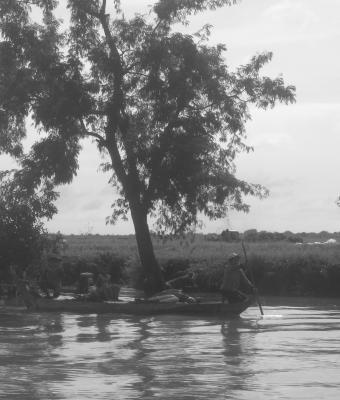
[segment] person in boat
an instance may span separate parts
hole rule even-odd
[[[175,289],[166,289],[162,291],[161,291],[146,299],[143,300],[148,302],[171,303],[175,303],[179,302],[184,303],[195,303],[199,302],[196,298],[187,294],[181,290]],[[138,299],[139,301],[142,299]]]
[[[51,297],[51,291],[52,293],[52,297],[55,298],[59,297],[61,291],[63,270],[62,267],[62,258],[56,254],[51,254],[47,256],[46,260],[42,266],[40,273],[39,285],[41,290],[47,298]]]
[[[17,283],[17,292],[18,294],[21,298],[27,309],[36,309],[38,308],[37,299],[41,297],[40,296],[35,287],[32,286],[30,282],[24,279],[20,279]]]
[[[230,303],[234,303],[243,302],[247,300],[249,296],[244,293],[240,290],[240,286],[242,282],[254,291],[255,290],[254,286],[247,277],[243,269],[241,264],[240,255],[234,252],[228,259],[228,261],[224,268],[223,279],[220,288],[223,304],[226,300]]]
[[[119,299],[120,285],[111,283],[111,274],[99,273],[94,283],[89,286],[88,292],[87,299],[91,301],[118,301]]]
[[[82,294],[88,294],[89,292],[89,288],[94,285],[94,276],[93,272],[84,272],[80,273],[79,279],[77,283],[77,293]]]
[[[120,285],[112,283],[112,279],[110,274],[104,273],[99,273],[97,280],[97,284],[98,292],[100,299],[105,300],[111,300],[118,301],[118,298],[120,289]]]
[[[184,274],[167,281],[166,284],[166,288],[169,289],[183,289],[181,290],[190,289],[195,289],[196,287],[196,275],[195,271],[191,270]]]

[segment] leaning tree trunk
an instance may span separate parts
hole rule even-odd
[[[148,295],[153,294],[165,288],[165,285],[161,269],[156,259],[147,220],[147,215],[138,201],[131,198],[129,202],[131,214],[135,230],[135,234],[139,253],[140,259],[145,275],[145,290]]]
[[[118,178],[122,185],[129,204],[132,218],[135,230],[135,234],[141,263],[145,276],[145,290],[148,294],[152,294],[164,289],[165,285],[161,270],[154,253],[153,245],[147,221],[147,213],[141,203],[140,198],[140,193],[136,189],[140,184],[136,167],[134,160],[130,160],[131,162],[130,175],[126,175],[116,143],[113,141],[107,148],[110,154],[113,168],[116,173]]]

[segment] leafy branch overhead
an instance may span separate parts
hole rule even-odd
[[[208,43],[210,27],[206,26],[200,33],[190,35],[175,31],[176,22],[187,23],[191,14],[234,4],[233,0],[159,0],[153,4],[152,11],[146,15],[136,15],[130,19],[124,18],[124,2],[99,0],[42,1],[38,0],[3,0],[0,5],[1,31],[0,54],[0,151],[9,153],[20,160],[24,168],[34,171],[36,182],[41,182],[42,177],[48,178],[52,184],[69,183],[77,172],[81,138],[90,137],[97,143],[99,150],[110,159],[108,165],[114,176],[112,180],[122,198],[114,203],[112,222],[131,209],[132,217],[153,215],[159,218],[158,223],[174,232],[183,231],[198,223],[198,214],[203,213],[212,218],[223,217],[229,208],[247,211],[249,206],[243,200],[244,195],[266,196],[266,191],[262,186],[242,181],[236,177],[234,161],[237,153],[251,150],[246,141],[245,123],[250,119],[249,105],[253,105],[265,109],[274,106],[277,102],[292,103],[295,98],[295,87],[285,85],[281,76],[274,79],[260,75],[262,67],[270,61],[272,56],[270,52],[255,55],[247,64],[231,71],[225,62],[225,44],[213,46]],[[23,154],[22,141],[26,134],[25,120],[30,115],[42,136],[27,156]],[[63,23],[56,18],[56,7],[67,5],[69,23]],[[32,10],[41,9],[42,20],[34,20]]]

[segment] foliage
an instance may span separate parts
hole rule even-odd
[[[66,285],[74,285],[78,282],[80,274],[84,272],[92,272],[96,276],[100,273],[110,274],[112,283],[121,283],[127,280],[126,271],[126,267],[127,261],[124,257],[108,251],[106,252],[90,256],[65,256],[63,260],[63,283]]]
[[[40,190],[32,193],[24,186],[21,175],[17,173],[8,171],[0,174],[0,265],[3,274],[6,274],[7,269],[10,265],[14,265],[18,267],[22,270],[26,268],[31,264],[38,261],[43,250],[47,244],[47,237],[43,225],[42,218],[51,218],[56,211],[52,203],[55,199],[55,194],[49,186],[41,187]]]
[[[94,261],[100,270],[111,275],[111,282],[118,283],[125,278],[125,273],[126,263],[124,258],[115,254],[111,252],[105,252],[107,253],[102,253],[97,256]]]

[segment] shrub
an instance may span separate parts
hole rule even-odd
[[[112,283],[119,283],[127,280],[126,271],[126,266],[127,262],[125,258],[119,256],[113,253],[106,252],[92,257],[82,257],[78,256],[76,257],[72,256],[64,257],[63,262],[63,285],[73,285],[78,282],[80,274],[86,272],[91,272],[96,276],[100,273],[110,274]]]
[[[47,244],[47,236],[42,221],[43,218],[50,218],[56,211],[52,203],[55,198],[55,194],[49,185],[41,187],[39,191],[35,191],[25,185],[21,174],[7,171],[0,174],[0,275],[0,279],[6,280],[10,280],[9,267],[14,265],[19,274],[32,265],[39,262],[42,254]]]
[[[111,275],[111,281],[114,283],[118,283],[122,281],[126,278],[126,260],[122,257],[110,252],[107,252],[100,254],[94,259],[94,263],[97,267],[99,271],[107,273]]]

